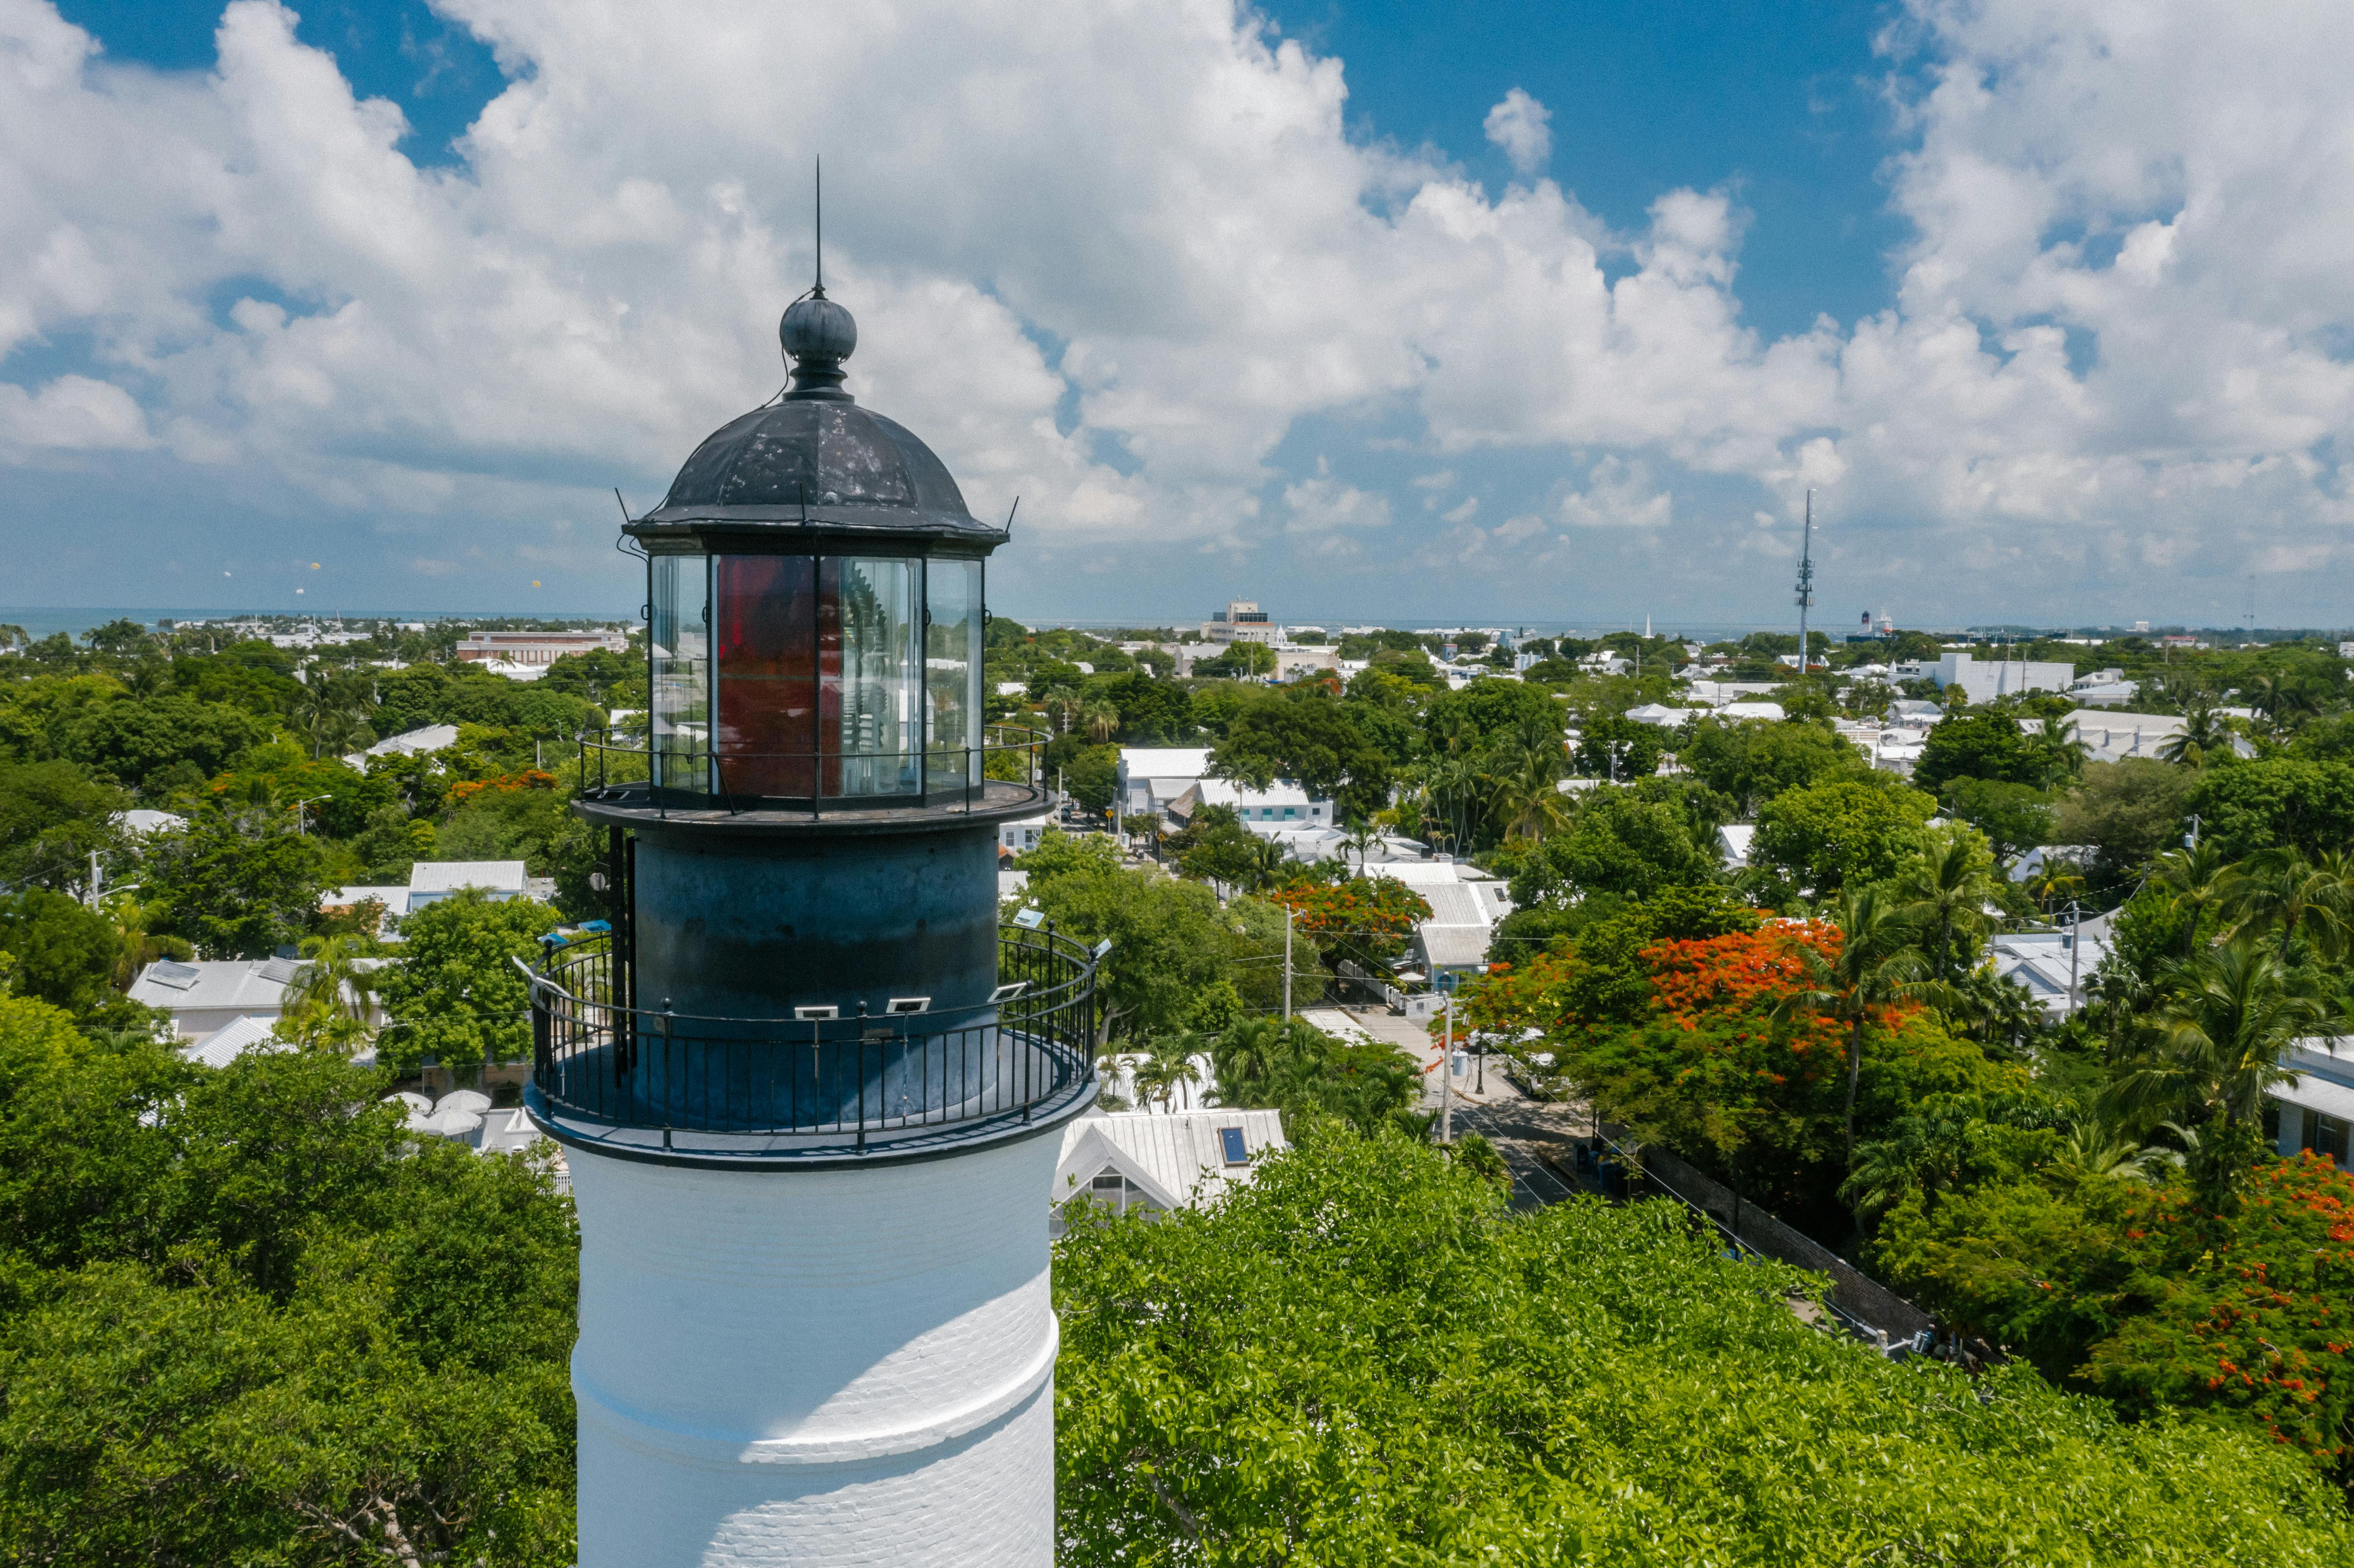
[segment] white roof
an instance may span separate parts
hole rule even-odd
[[[1995,938],[1989,947],[1996,975],[2025,989],[2048,1012],[2063,1014],[2071,1011],[2069,995],[2072,958],[2064,932],[2011,934]],[[2109,950],[2105,926],[2086,920],[2078,928],[2074,969],[2077,1002],[2081,1005],[2087,984]]]
[[[1492,928],[1487,925],[1447,924],[1432,921],[1416,927],[1416,939],[1426,963],[1436,969],[1470,969],[1483,966],[1492,938]]]
[[[289,959],[182,961],[164,959],[147,965],[127,992],[133,1001],[177,1012],[248,1010],[274,1017],[282,1008],[284,993],[299,965]]]
[[[1682,725],[1694,710],[1670,707],[1657,704],[1647,704],[1627,710],[1624,716],[1635,722],[1664,727],[1673,727]]]
[[[2271,1097],[2343,1120],[2354,1121],[2354,1089],[2314,1075],[2302,1075],[2293,1083],[2274,1086],[2267,1092]]]
[[[1719,711],[1720,716],[1731,719],[1753,719],[1773,721],[1780,721],[1787,717],[1783,706],[1776,703],[1759,701],[1743,701],[1726,704]]]
[[[1491,882],[1434,882],[1418,885],[1414,889],[1429,904],[1432,914],[1423,924],[1489,927],[1511,910],[1509,899],[1504,896],[1502,884]],[[1385,874],[1389,867],[1378,868]]]
[[[1216,1197],[1230,1185],[1249,1183],[1255,1173],[1251,1164],[1229,1165],[1221,1132],[1227,1128],[1240,1129],[1247,1154],[1288,1148],[1277,1110],[1214,1108],[1167,1114],[1140,1112],[1089,1115],[1066,1125],[1052,1198],[1058,1203],[1086,1190],[1096,1176],[1116,1170],[1141,1191],[1146,1199],[1160,1209],[1172,1210]]]
[[[1303,788],[1290,781],[1278,780],[1264,789],[1255,789],[1225,779],[1202,779],[1197,783],[1198,797],[1203,803],[1239,808],[1250,808],[1290,806],[1303,808],[1314,803]]]
[[[1719,851],[1728,866],[1740,868],[1747,865],[1756,830],[1753,824],[1726,824],[1718,830]]]
[[[468,887],[495,891],[524,892],[526,881],[525,863],[519,860],[479,862],[418,862],[412,867],[408,892],[452,892]]]
[[[275,1019],[248,1015],[237,1019],[207,1036],[201,1043],[182,1048],[184,1058],[211,1067],[223,1067],[249,1051],[264,1053],[283,1051],[291,1047],[272,1034]]]
[[[118,814],[116,821],[133,834],[143,837],[157,832],[176,831],[186,827],[187,819],[169,812],[147,809],[133,809]]]
[[[1391,877],[1418,890],[1433,885],[1495,880],[1484,868],[1468,863],[1453,861],[1403,861],[1383,864],[1377,874]]]
[[[1211,749],[1204,747],[1124,747],[1119,755],[1120,772],[1127,778],[1180,779],[1192,779],[1206,776],[1210,767]]]
[[[521,1107],[485,1112],[482,1124],[479,1151],[484,1154],[500,1154],[519,1151],[529,1148],[543,1136]]]
[[[434,725],[418,728],[383,739],[367,748],[366,756],[387,756],[408,755],[441,749],[455,744],[459,726],[452,725]]]
[[[405,910],[409,889],[405,885],[378,886],[353,885],[331,889],[322,894],[320,903],[321,909],[353,907],[363,902],[373,900],[384,905],[387,911],[397,913]]]

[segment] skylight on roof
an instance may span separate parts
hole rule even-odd
[[[186,990],[193,987],[201,977],[201,971],[192,965],[170,960],[163,960],[152,965],[146,977],[157,983],[177,990]]]
[[[1247,1164],[1249,1157],[1243,1128],[1236,1126],[1218,1128],[1225,1164]]]

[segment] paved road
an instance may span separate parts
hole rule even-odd
[[[1483,1076],[1477,1065],[1454,1081],[1451,1092],[1455,1132],[1477,1131],[1490,1139],[1512,1172],[1512,1207],[1523,1211],[1575,1196],[1583,1189],[1546,1163],[1543,1156],[1549,1151],[1566,1167],[1572,1142],[1585,1132],[1588,1121],[1584,1107],[1527,1100],[1502,1072],[1500,1059],[1490,1059]],[[1437,1112],[1442,1104],[1439,1054],[1427,1028],[1377,1007],[1351,1007],[1347,1013],[1367,1033],[1400,1046],[1425,1069],[1422,1109]]]

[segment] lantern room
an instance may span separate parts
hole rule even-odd
[[[973,518],[946,466],[902,425],[860,407],[841,387],[857,331],[847,310],[814,292],[786,312],[779,335],[794,368],[790,389],[712,434],[684,466],[662,506],[625,528],[648,554],[652,782],[658,798],[683,805],[707,800],[817,807],[832,800],[871,809],[964,791],[980,780],[984,559],[1005,535]]]

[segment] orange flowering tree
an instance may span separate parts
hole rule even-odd
[[[447,795],[448,803],[452,809],[463,805],[479,795],[517,793],[529,790],[555,789],[559,782],[553,773],[536,768],[481,779],[458,782],[451,787]]]
[[[1431,917],[1430,905],[1418,894],[1394,878],[1360,876],[1335,882],[1321,882],[1303,877],[1269,893],[1269,900],[1293,912],[1296,934],[1314,943],[1320,954],[1335,962],[1343,951],[1355,951],[1385,962],[1402,955],[1416,924]]]
[[[2263,1160],[2246,1175],[2227,1213],[2203,1206],[2192,1183],[2176,1177],[2147,1184],[2099,1174],[2073,1180],[2052,1165],[1926,1204],[1910,1200],[1887,1220],[1873,1253],[1882,1273],[1949,1321],[2024,1355],[2055,1381],[2088,1384],[2132,1414],[2207,1410],[2244,1421],[2345,1476],[2354,1425],[2354,1176],[2324,1157]]]

